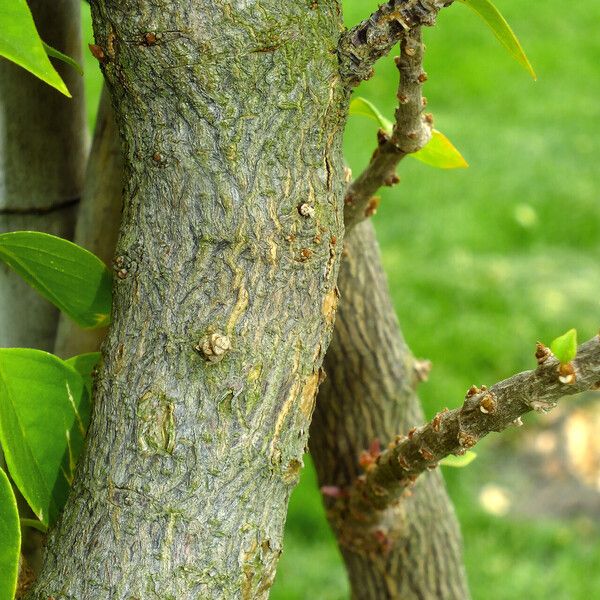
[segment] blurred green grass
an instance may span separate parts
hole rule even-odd
[[[471,164],[467,171],[438,171],[408,159],[400,166],[401,186],[381,191],[382,205],[375,219],[393,298],[407,339],[416,355],[430,358],[434,364],[431,380],[420,391],[429,416],[444,406],[456,406],[471,383],[489,384],[533,365],[533,345],[538,338],[547,342],[574,326],[584,340],[598,332],[600,300],[600,186],[598,163],[600,148],[600,38],[596,32],[600,17],[600,3],[569,4],[553,0],[533,5],[516,0],[496,0],[499,7],[518,34],[539,76],[536,83],[514,62],[475,15],[458,3],[442,12],[437,27],[425,31],[427,83],[425,91],[438,128],[451,139]],[[479,469],[477,460],[468,469],[444,471],[463,529],[466,563],[474,599],[511,600],[518,598],[572,600],[600,597],[600,531],[576,522],[521,521],[484,514],[477,501],[477,489],[494,476]],[[291,500],[284,551],[271,597],[275,600],[341,600],[349,597],[344,572],[335,544],[326,524],[309,458],[301,481]],[[398,76],[391,57],[380,62],[374,78],[355,93],[367,97],[392,118]],[[356,174],[366,164],[375,144],[375,125],[364,118],[351,117],[345,143],[347,160]],[[90,123],[100,86],[97,63],[85,49]],[[344,0],[346,22],[351,26],[377,6],[375,1]],[[92,41],[87,17],[87,43]]]

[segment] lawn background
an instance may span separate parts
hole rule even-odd
[[[497,0],[497,4],[520,38],[540,78],[536,83],[502,48],[479,18],[458,2],[440,15],[437,28],[425,31],[428,109],[435,115],[436,126],[452,140],[471,165],[467,171],[439,171],[407,158],[400,167],[401,186],[381,191],[382,203],[375,220],[392,295],[405,335],[415,355],[432,359],[434,366],[430,381],[419,390],[428,416],[445,406],[456,407],[470,384],[489,384],[533,365],[534,342],[539,339],[547,342],[574,326],[585,340],[596,333],[600,324],[600,178],[597,159],[600,155],[600,4],[590,1],[566,5],[559,0],[531,3],[514,0]],[[466,469],[443,471],[463,529],[466,565],[475,600],[553,599],[570,600],[600,598],[600,529],[587,521],[528,521],[488,515],[480,508],[477,497],[481,486],[495,479],[482,458]],[[271,597],[275,600],[344,600],[349,598],[344,570],[323,513],[310,458],[291,501],[284,551]],[[389,118],[393,116],[398,75],[391,56],[377,64],[376,76],[354,92],[373,101]],[[356,175],[364,167],[375,145],[376,124],[361,117],[350,117],[346,135],[346,159]],[[89,123],[93,123],[101,81],[98,65],[85,48]],[[346,24],[353,25],[377,7],[376,1],[344,0]],[[92,43],[88,6],[83,3],[85,43]],[[479,451],[491,452],[488,440]]]

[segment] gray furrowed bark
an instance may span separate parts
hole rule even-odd
[[[20,230],[39,230],[68,238],[72,237],[74,220],[82,191],[86,154],[85,109],[82,77],[73,69],[61,63],[54,63],[74,97],[69,99],[18,66],[3,58],[0,62],[0,232]],[[59,312],[1,262],[0,267],[0,347],[35,347],[52,351]],[[54,2],[32,0],[29,4],[41,35],[46,42],[77,59],[81,60],[80,3],[76,0],[58,0]]]
[[[348,98],[339,76],[335,49],[342,24],[337,1],[313,3],[182,1],[174,11],[146,1],[104,1],[93,3],[96,37],[124,143],[125,171],[124,212],[117,252],[113,323],[103,349],[103,363],[96,383],[94,415],[74,486],[60,523],[50,536],[44,567],[30,599],[217,599],[267,597],[281,545],[287,501],[299,473],[319,378],[319,367],[329,341],[337,299],[336,280],[343,221],[343,169],[341,139]]]

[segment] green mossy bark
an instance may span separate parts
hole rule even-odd
[[[348,97],[340,81],[335,50],[342,24],[337,0],[308,2],[183,0],[177,4],[126,0],[106,0],[93,3],[94,28],[124,145],[126,179],[122,228],[117,250],[113,325],[103,349],[103,362],[96,384],[94,416],[72,493],[61,520],[50,536],[44,568],[29,597],[37,599],[254,599],[267,597],[279,554],[288,497],[298,477],[319,378],[319,367],[329,342],[337,296],[335,287],[343,222],[343,167],[340,148]],[[210,362],[194,346],[205,347],[218,331],[232,343],[219,362]],[[313,217],[302,217],[297,208],[306,202],[315,208]]]

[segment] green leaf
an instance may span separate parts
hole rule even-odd
[[[431,139],[419,152],[408,155],[424,163],[437,168],[446,169],[468,168],[468,164],[461,154],[445,135],[433,128]]]
[[[351,115],[356,115],[365,116],[378,122],[381,128],[388,133],[391,133],[393,128],[393,123],[384,117],[380,111],[376,108],[374,104],[362,97],[356,97],[350,102],[349,113]]]
[[[458,0],[469,7],[480,16],[491,29],[499,41],[508,51],[530,74],[535,81],[537,78],[535,72],[519,41],[506,20],[493,3],[489,0]]]
[[[25,0],[3,0],[0,4],[0,55],[14,62],[27,70],[68,97],[72,97],[65,84],[58,73],[51,64],[35,25],[32,15]]]
[[[47,526],[54,522],[66,500],[89,421],[90,405],[82,377],[76,370],[52,354],[32,349],[0,348],[0,439],[8,468],[15,483],[38,518]]]
[[[10,482],[5,472],[0,468],[0,600],[13,600],[16,591],[20,553],[21,537],[17,504]]]
[[[468,164],[464,158],[446,136],[437,130],[433,129],[431,139],[427,145],[419,151],[409,155],[431,166],[443,169],[448,169],[467,168]],[[390,135],[393,128],[393,123],[384,117],[374,104],[362,97],[357,97],[350,102],[349,114],[354,115],[366,116],[379,123],[380,127]]]
[[[76,70],[82,77],[84,73],[82,68],[77,61],[76,61],[71,57],[65,54],[54,48],[48,44],[42,41],[43,47],[48,56],[53,57],[67,64]]]
[[[460,456],[453,455],[449,455],[442,459],[439,463],[442,466],[457,468],[465,467],[475,460],[477,456],[476,452],[471,451],[467,451],[466,453]]]
[[[571,329],[563,335],[555,339],[551,344],[551,350],[555,357],[563,364],[569,363],[576,357],[577,349],[577,333],[576,329]]]
[[[94,328],[108,325],[110,318],[112,277],[111,273],[101,260],[86,250],[66,240],[41,232],[18,231],[10,233],[0,234],[0,259],[4,261],[42,295],[81,326],[85,328]]]

